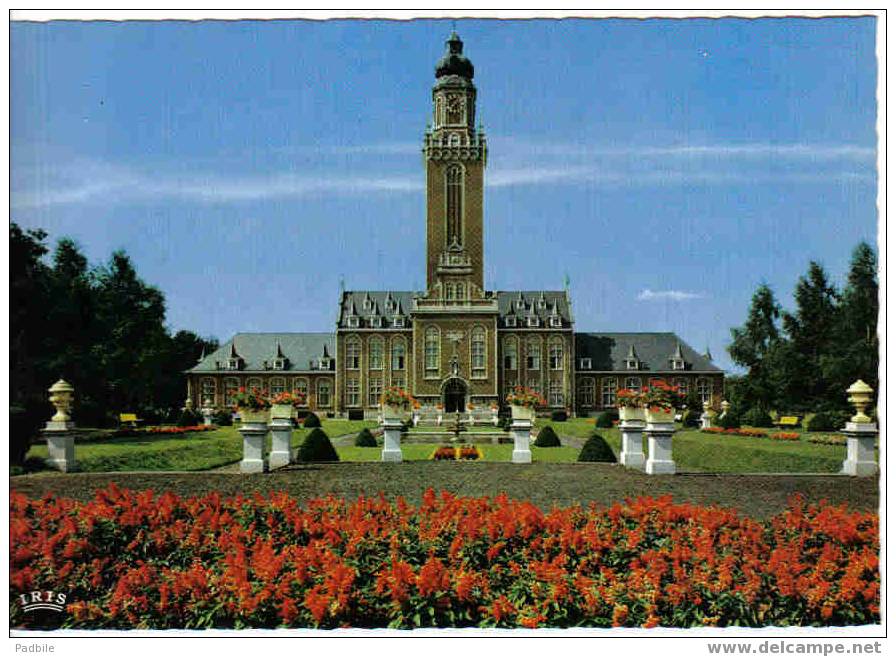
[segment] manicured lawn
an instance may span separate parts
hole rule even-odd
[[[572,462],[576,460],[579,450],[575,448],[566,447],[554,448],[544,448],[532,447],[533,462]],[[352,462],[372,462],[381,460],[381,447],[353,447],[336,447],[341,461]],[[480,444],[476,446],[483,452],[483,461],[498,462],[510,462],[513,449],[513,444]],[[407,461],[425,461],[430,460],[433,453],[440,445],[434,444],[424,444],[402,443],[403,460]]]

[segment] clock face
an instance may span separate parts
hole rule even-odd
[[[462,120],[462,118],[465,106],[465,97],[458,95],[452,95],[447,97],[447,104],[448,118],[449,122],[458,122]]]

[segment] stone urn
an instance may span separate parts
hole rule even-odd
[[[851,422],[859,424],[866,424],[871,422],[871,418],[865,413],[866,408],[870,405],[873,399],[873,389],[861,380],[858,380],[847,389],[848,401],[856,408],[856,414],[851,417]]]
[[[649,424],[662,424],[673,423],[675,413],[673,408],[668,409],[654,406],[646,409],[646,419]]]
[[[404,409],[400,406],[388,404],[382,404],[382,416],[384,421],[393,420],[402,420]]]
[[[533,420],[534,410],[530,407],[512,404],[511,407],[512,420]]]
[[[54,407],[56,412],[51,419],[51,422],[58,423],[67,423],[71,422],[70,414],[74,398],[74,390],[73,386],[61,378],[49,388],[49,400]]]
[[[295,413],[293,406],[290,404],[272,404],[270,411],[270,415],[271,419],[284,419],[291,420]]]
[[[265,409],[255,410],[247,408],[239,408],[240,421],[244,424],[267,424],[270,416],[270,409]]]
[[[619,417],[620,421],[645,421],[645,409],[641,407],[620,406],[618,410],[619,412]]]

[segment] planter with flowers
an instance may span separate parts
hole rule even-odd
[[[646,419],[644,404],[644,396],[641,391],[624,388],[616,391],[616,401],[619,413],[619,417],[620,421],[645,421]]]
[[[543,406],[547,403],[540,394],[532,389],[521,386],[516,386],[513,391],[506,398],[507,403],[511,405],[512,418],[515,420],[534,420],[535,410],[538,406]]]
[[[415,398],[407,391],[402,388],[393,386],[386,389],[383,393],[380,400],[384,420],[401,420],[406,412],[412,408],[418,408],[419,404]]]
[[[271,402],[269,398],[261,391],[256,388],[249,390],[242,386],[234,397],[234,402],[243,424],[258,423],[266,424],[270,415]]]
[[[677,387],[669,385],[665,381],[659,380],[643,393],[644,404],[647,410],[647,422],[656,424],[674,422],[675,409],[682,404],[682,395]]]
[[[289,391],[279,393],[271,399],[271,419],[293,419],[296,414],[296,409],[305,405],[306,401],[305,394],[298,392],[294,393]]]

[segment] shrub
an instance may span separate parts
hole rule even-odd
[[[597,417],[595,421],[595,428],[612,428],[614,425],[614,421],[618,419],[618,412],[614,413],[610,411],[602,411]]]
[[[586,442],[583,446],[577,460],[580,462],[594,462],[615,463],[617,460],[613,451],[601,434],[595,432]]]
[[[305,462],[316,462],[339,461],[339,457],[328,436],[321,428],[314,428],[306,437],[299,449],[299,460]]]
[[[534,444],[538,447],[560,447],[561,443],[557,435],[551,426],[545,426],[540,431]]]
[[[509,430],[512,423],[512,418],[508,416],[499,417],[499,421],[498,425],[502,430],[507,431]]]
[[[806,429],[811,432],[828,431],[833,431],[842,429],[849,418],[849,414],[841,411],[821,411],[812,416],[806,424]]]
[[[683,427],[696,427],[700,425],[700,419],[703,412],[696,412],[690,409],[688,409],[683,412],[681,422]]]
[[[645,497],[606,508],[571,506],[544,511],[531,502],[494,498],[471,498],[426,490],[419,506],[375,496],[349,500],[332,496],[299,501],[282,492],[257,495],[190,497],[120,489],[111,485],[87,502],[55,497],[33,498],[10,491],[10,627],[33,627],[43,619],[24,613],[16,598],[33,590],[69,592],[67,612],[57,615],[64,626],[81,629],[348,627],[409,629],[416,627],[569,627],[842,626],[880,623],[879,515],[797,499],[771,518],[757,519],[733,510]]]
[[[568,416],[566,410],[562,410],[556,409],[551,412],[551,420],[555,422],[565,422]]]
[[[724,429],[735,429],[741,427],[741,421],[737,414],[730,410],[725,415],[717,419],[718,426]]]
[[[745,425],[760,428],[770,428],[774,426],[771,417],[768,412],[758,407],[755,407],[745,412],[740,422]]]
[[[359,409],[351,409],[347,411],[347,420],[357,421],[364,420],[364,414],[363,410]]]
[[[38,435],[43,422],[52,416],[52,411],[46,411],[43,405],[35,404],[28,407],[22,406],[10,406],[10,465],[22,465],[32,442]]]
[[[376,439],[368,428],[364,427],[357,435],[354,442],[355,446],[360,447],[377,447],[377,443]]]
[[[202,423],[203,419],[199,413],[189,409],[183,409],[180,414],[177,423],[178,426],[182,427],[198,425]]]
[[[213,423],[218,426],[232,426],[233,423],[232,414],[229,410],[218,410],[213,413],[212,419]]]
[[[319,417],[315,413],[311,412],[303,419],[303,424],[304,428],[316,428],[321,427],[321,423]]]

